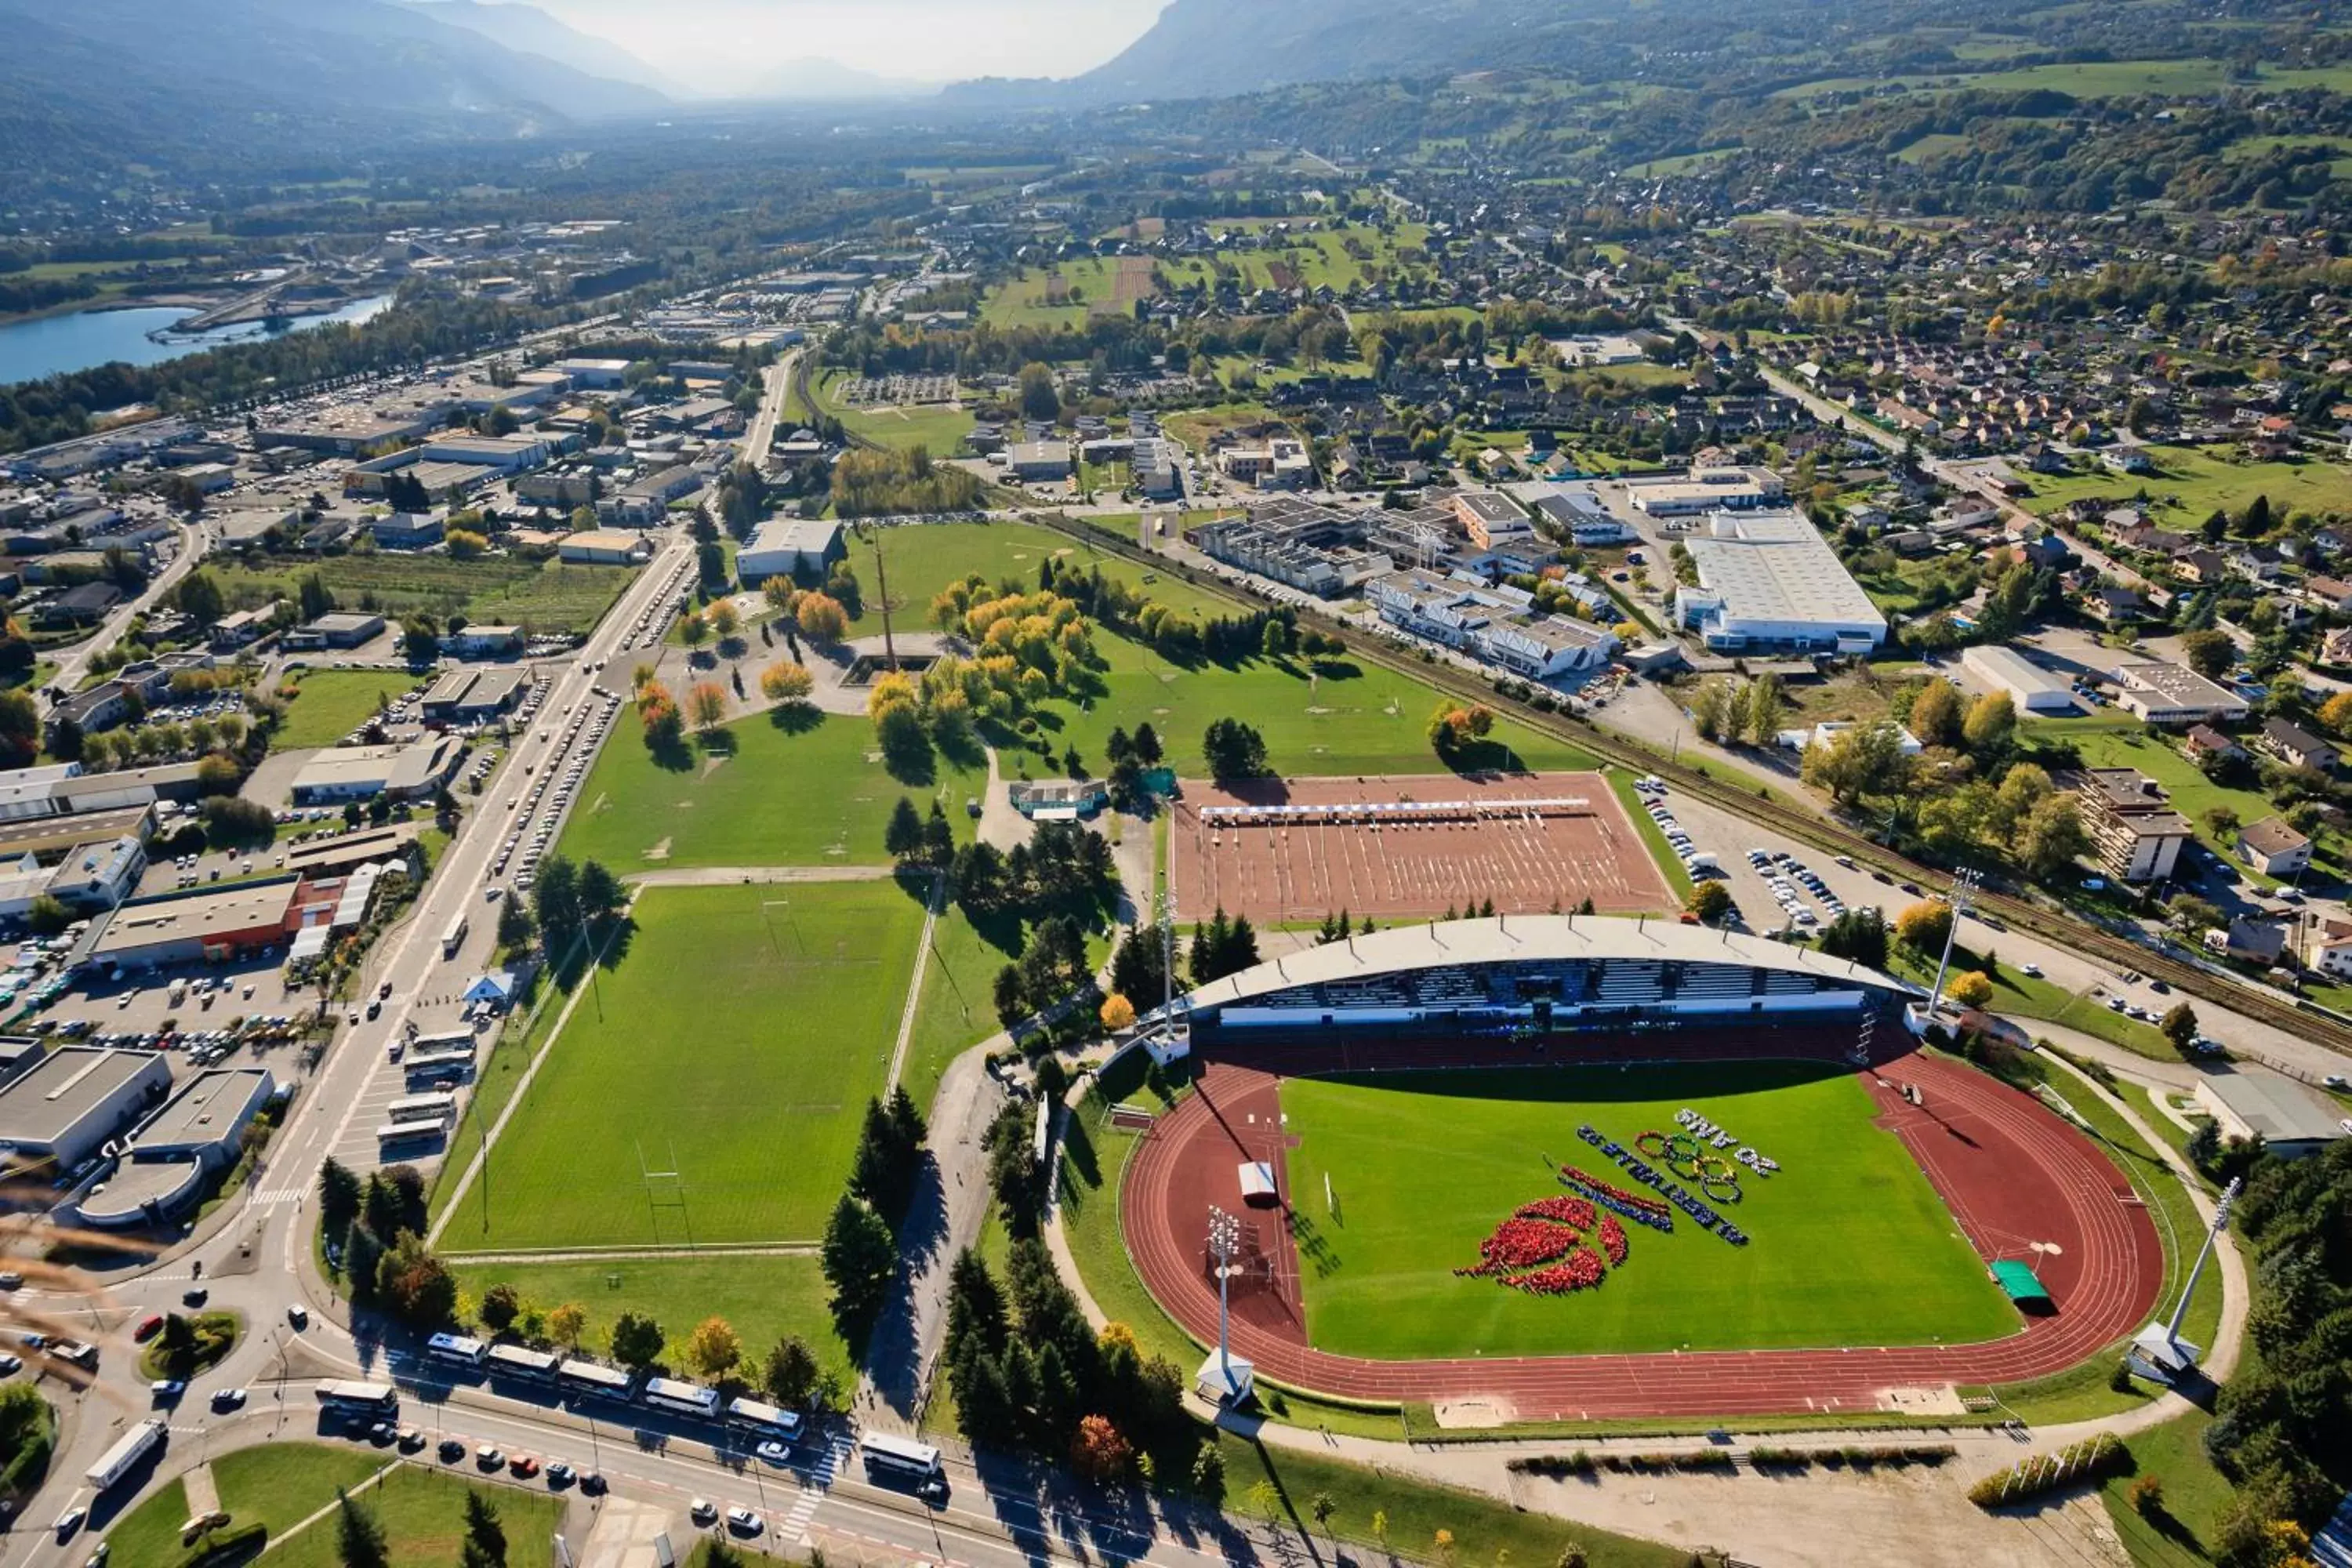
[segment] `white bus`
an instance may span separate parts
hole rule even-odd
[[[446,1333],[435,1333],[428,1341],[425,1354],[429,1360],[472,1368],[479,1367],[488,1351],[487,1345],[479,1340]]]
[[[427,1121],[405,1121],[382,1124],[374,1131],[381,1150],[410,1142],[438,1142],[446,1137],[448,1130],[446,1121],[438,1118]]]
[[[117,1483],[141,1464],[152,1451],[165,1440],[167,1423],[160,1418],[150,1418],[131,1426],[86,1473],[85,1479],[91,1488],[101,1493]]]
[[[469,928],[467,917],[462,911],[454,918],[443,935],[442,945],[445,959],[455,957],[466,938]]]
[[[460,1047],[425,1051],[411,1050],[404,1065],[407,1087],[414,1090],[425,1090],[436,1084],[452,1084],[463,1081],[471,1076],[474,1067],[474,1051],[469,1043]]]
[[[568,1394],[581,1397],[625,1400],[628,1397],[632,1378],[625,1372],[588,1360],[572,1359],[563,1361],[557,1367],[556,1379],[559,1386]]]
[[[352,1381],[331,1381],[320,1384],[316,1390],[316,1399],[324,1412],[356,1418],[388,1420],[398,1415],[398,1397],[396,1389],[389,1384]]]
[[[648,1379],[638,1396],[640,1402],[653,1408],[708,1419],[718,1414],[719,1397],[716,1391],[686,1382],[657,1376]]]
[[[428,1058],[444,1051],[462,1048],[470,1058],[475,1043],[475,1035],[468,1028],[413,1034],[408,1040],[409,1060],[412,1067],[419,1058]]]
[[[445,1124],[455,1118],[457,1099],[454,1093],[445,1090],[397,1099],[386,1105],[385,1114],[392,1123],[435,1121]]]
[[[803,1419],[797,1413],[749,1398],[738,1397],[728,1404],[725,1414],[728,1424],[759,1435],[790,1443],[797,1440],[803,1430]]]
[[[492,1379],[509,1378],[539,1383],[549,1383],[554,1380],[561,1359],[552,1352],[536,1352],[517,1345],[499,1344],[491,1347],[487,1353],[486,1365]]]
[[[915,1483],[922,1487],[940,1481],[943,1475],[939,1448],[886,1432],[861,1433],[857,1447],[869,1480],[878,1483]]]

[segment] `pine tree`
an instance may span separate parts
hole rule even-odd
[[[338,1488],[337,1494],[340,1510],[338,1554],[342,1568],[390,1568],[385,1532],[373,1516]]]
[[[923,846],[923,823],[911,800],[902,795],[894,808],[886,828],[884,848],[894,859],[904,860],[917,853]]]

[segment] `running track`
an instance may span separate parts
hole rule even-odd
[[[1722,1415],[1875,1409],[1885,1388],[2007,1383],[2049,1374],[2082,1363],[2145,1324],[2162,1283],[2163,1256],[2151,1219],[2121,1173],[2096,1146],[2036,1100],[1961,1064],[1912,1054],[1867,1070],[1884,1125],[1903,1138],[1982,1257],[2032,1259],[2028,1241],[2059,1243],[2038,1265],[2058,1310],[2004,1340],[1959,1346],[1378,1362],[1330,1354],[1309,1347],[1298,1312],[1298,1268],[1285,1226],[1261,1222],[1276,1247],[1276,1290],[1238,1294],[1234,1303],[1234,1348],[1269,1377],[1294,1387],[1354,1399],[1404,1402],[1486,1397],[1509,1404],[1519,1420]],[[1202,1266],[1201,1231],[1208,1203],[1245,1214],[1240,1199],[1236,1166],[1244,1160],[1283,1161],[1277,1077],[1221,1061],[1207,1066],[1196,1091],[1159,1120],[1129,1161],[1120,1218],[1128,1250],[1151,1295],[1201,1343],[1215,1342],[1216,1292]],[[1922,1089],[1925,1108],[1909,1105],[1895,1087],[1907,1082]]]

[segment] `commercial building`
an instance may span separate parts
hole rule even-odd
[[[1791,510],[1742,515],[1717,512],[1706,530],[1685,542],[1700,581],[1678,588],[1675,604],[1678,625],[1696,632],[1710,649],[1720,652],[1762,651],[1866,653],[1882,646],[1888,624],[1811,521]]]
[[[281,641],[287,650],[348,649],[359,647],[382,635],[386,627],[385,618],[378,614],[337,612],[325,615],[305,625],[287,632]]]
[[[1368,529],[1364,516],[1291,500],[1284,500],[1251,508],[1249,517],[1205,523],[1190,532],[1190,541],[1211,558],[1320,597],[1335,596],[1394,570],[1389,554],[1362,547]]]
[[[204,962],[226,962],[282,944],[298,918],[299,879],[290,876],[175,894],[128,903],[95,921],[68,954],[69,966],[104,969],[145,970]]]
[[[267,1068],[211,1069],[195,1076],[132,1132],[130,1142],[109,1177],[75,1199],[72,1207],[79,1223],[102,1230],[163,1225],[183,1215],[202,1195],[208,1176],[233,1166],[239,1156],[244,1131],[278,1090]]]
[[[366,525],[378,547],[395,550],[423,550],[440,544],[446,537],[446,519],[437,512],[393,512],[368,520]]]
[[[1633,542],[1640,536],[1631,525],[1610,514],[1596,495],[1588,490],[1566,490],[1538,496],[1532,503],[1538,516],[1579,547],[1590,548]]]
[[[2242,721],[2252,710],[2248,701],[2182,666],[2151,661],[2121,665],[2115,670],[2118,707],[2147,722],[2164,725],[2213,724]]]
[[[555,363],[551,368],[565,376],[573,388],[600,390],[619,388],[625,384],[631,361],[625,359],[569,358]]]
[[[51,898],[79,912],[113,909],[132,894],[148,864],[142,837],[128,835],[110,840],[98,840],[69,846],[58,858],[46,865],[37,854],[25,851],[11,863],[0,864],[0,918],[23,919],[41,898]]]
[[[558,543],[558,559],[568,563],[639,565],[650,560],[654,550],[650,541],[642,534],[614,530],[597,529],[570,534]]]
[[[2190,823],[2170,805],[2160,784],[2132,768],[2096,768],[2062,772],[2053,781],[2059,788],[2076,795],[2081,822],[2100,866],[2112,879],[2133,883],[2168,879],[2173,875],[2181,851],[2194,836]]]
[[[1530,595],[1509,586],[1490,587],[1475,579],[1404,570],[1370,582],[1365,595],[1387,623],[1528,679],[1547,679],[1597,670],[1607,663],[1620,644],[1611,629],[1559,616],[1537,615]]]
[[[445,672],[428,690],[421,702],[423,718],[429,723],[478,723],[492,720],[517,707],[528,685],[528,672],[519,668],[460,669]]]
[[[2259,1136],[2271,1152],[2287,1159],[2315,1153],[2346,1136],[2342,1110],[2295,1081],[2269,1068],[2249,1063],[2234,1063],[2208,1069],[2192,1092],[2197,1104],[2212,1116],[2222,1136],[2249,1140]]]
[[[65,816],[0,820],[0,860],[17,860],[28,855],[48,859],[84,844],[110,843],[126,837],[142,841],[153,828],[157,814],[151,804]]]
[[[291,790],[291,802],[298,806],[331,805],[383,795],[397,801],[429,798],[450,781],[463,759],[467,747],[454,736],[430,736],[410,743],[330,748],[318,752],[297,773]]]
[[[1006,453],[1006,468],[1011,478],[1024,483],[1051,482],[1067,479],[1072,470],[1070,451],[1067,442],[1055,440],[1018,443],[1010,447]]]
[[[823,578],[833,563],[845,558],[846,549],[840,522],[826,520],[782,518],[763,521],[736,556],[737,576],[747,586],[755,586],[773,576]]]
[[[540,437],[521,436],[477,436],[458,432],[434,437],[424,444],[417,454],[425,460],[486,467],[503,476],[545,464],[551,455],[550,445]]]
[[[1217,455],[1218,469],[1228,477],[1265,489],[1298,489],[1309,487],[1314,478],[1313,461],[1304,443],[1291,438],[1278,437],[1261,445],[1228,447]]]
[[[164,1096],[172,1079],[167,1059],[162,1053],[68,1045],[58,1049],[0,1090],[0,1151],[13,1166],[28,1166],[49,1163],[61,1173],[83,1164]]]
[[[1495,490],[1463,491],[1453,498],[1453,506],[1459,523],[1472,542],[1482,550],[1492,550],[1528,540],[1534,532],[1532,521],[1513,500]]]
[[[268,606],[225,615],[215,621],[210,632],[210,646],[216,651],[232,652],[248,646],[265,635],[276,615],[277,605],[273,604]]]
[[[193,799],[199,792],[194,763],[176,763],[87,775],[77,762],[0,773],[0,822],[61,818],[152,805],[158,799]],[[99,829],[62,828],[83,838],[99,836]],[[0,841],[0,851],[33,847],[11,841]]]
[[[1637,480],[1627,483],[1629,501],[1635,509],[1654,517],[1692,516],[1723,510],[1743,511],[1779,507],[1786,497],[1785,486],[1778,476],[1759,468],[1719,468],[1693,470],[1687,479],[1679,480]]]
[[[2064,714],[2075,712],[2077,705],[2070,681],[2009,647],[1996,645],[1979,645],[1966,649],[1961,656],[1961,666],[1994,691],[2008,693],[2020,712],[2042,714]]]

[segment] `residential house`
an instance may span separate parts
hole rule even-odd
[[[2239,859],[2264,875],[2284,879],[2296,877],[2310,866],[2314,841],[2274,816],[2240,828],[2235,846]]]
[[[2254,747],[2292,766],[2310,768],[2324,773],[2334,773],[2340,759],[2333,743],[2282,718],[2273,717],[2267,720],[2253,738]]]
[[[2200,763],[2209,758],[2244,757],[2249,753],[2231,737],[2207,725],[2200,724],[2190,727],[2184,740],[2183,751],[2191,762]]]

